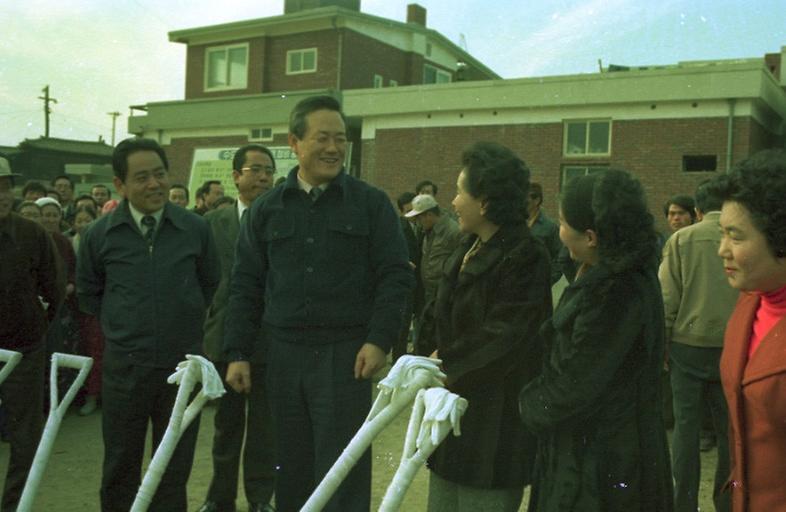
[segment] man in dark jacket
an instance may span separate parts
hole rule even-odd
[[[20,175],[12,173],[7,159],[0,157],[0,317],[0,349],[22,352],[22,359],[0,387],[0,399],[6,411],[6,422],[10,445],[10,454],[0,510],[15,510],[20,497],[40,439],[43,423],[43,400],[45,376],[46,352],[44,339],[49,323],[65,297],[65,275],[56,249],[51,238],[41,226],[12,212],[13,196],[13,178]]]
[[[114,185],[124,199],[113,212],[97,220],[83,236],[78,256],[77,291],[82,311],[99,317],[106,342],[103,363],[103,434],[105,454],[101,490],[102,511],[128,511],[140,484],[142,460],[148,421],[152,423],[153,447],[157,446],[165,432],[177,392],[177,387],[167,383],[167,378],[186,354],[200,354],[206,305],[210,303],[220,278],[219,262],[211,233],[205,221],[198,216],[167,203],[168,167],[165,152],[151,139],[131,138],[118,143],[113,155]],[[186,488],[199,424],[196,420],[183,434],[151,504],[150,511],[185,512],[187,507]]]
[[[563,247],[559,237],[559,226],[544,213],[541,209],[543,201],[543,193],[542,186],[538,183],[532,182],[528,193],[527,200],[528,219],[527,223],[533,236],[541,241],[545,246],[549,253],[551,264],[551,275],[550,280],[552,286],[561,278],[562,272],[559,260],[560,252]]]
[[[277,508],[284,512],[299,510],[366,418],[371,402],[371,376],[385,364],[386,354],[397,337],[407,296],[411,292],[412,274],[398,218],[386,194],[346,174],[343,167],[347,143],[345,123],[338,101],[328,96],[308,97],[297,104],[290,118],[289,143],[300,164],[289,173],[286,182],[253,203],[240,232],[230,286],[229,306],[225,328],[225,343],[230,361],[226,380],[238,392],[253,386],[249,362],[260,323],[264,322],[267,344],[267,382],[278,440]],[[369,511],[370,502],[371,458],[367,451],[323,510],[349,512]]]
[[[245,494],[249,504],[249,512],[264,512],[273,510],[268,503],[273,495],[275,478],[274,445],[273,428],[264,381],[264,341],[261,331],[255,340],[251,366],[252,385],[246,393],[239,393],[227,386],[226,394],[217,400],[214,420],[213,457],[213,474],[205,502],[198,512],[234,512],[238,483],[238,472],[242,455]],[[225,322],[231,272],[234,265],[234,254],[241,221],[255,199],[272,188],[275,164],[272,152],[264,146],[249,144],[238,149],[233,159],[233,177],[238,193],[238,199],[232,207],[212,210],[204,216],[212,231],[221,258],[221,281],[209,310],[205,324],[205,353],[215,363],[220,375],[226,375],[227,363],[223,348]]]

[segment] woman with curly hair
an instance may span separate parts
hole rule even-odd
[[[664,310],[657,275],[657,238],[640,183],[624,171],[613,170],[573,179],[565,186],[560,205],[560,238],[580,267],[576,279],[564,292],[552,318],[541,327],[546,352],[542,373],[522,390],[519,399],[520,414],[525,426],[539,437],[530,507],[532,511],[624,512],[672,510],[672,483],[668,450],[661,409],[660,374],[664,359]]]
[[[730,286],[742,292],[726,328],[720,367],[721,379],[729,409],[731,460],[731,477],[728,485],[731,490],[732,508],[734,512],[786,510],[786,500],[786,366],[786,153],[782,150],[769,150],[758,153],[737,165],[728,180],[720,219],[722,238],[719,250]]]
[[[435,308],[437,349],[435,356],[442,358],[447,388],[467,399],[470,405],[462,419],[460,437],[449,436],[439,447],[428,463],[431,470],[428,505],[429,512],[480,512],[485,511],[514,512],[519,509],[524,486],[530,483],[535,446],[535,438],[525,430],[518,417],[517,397],[519,389],[538,372],[543,351],[536,332],[551,311],[549,254],[543,245],[532,236],[527,227],[526,195],[529,187],[529,169],[509,148],[490,143],[477,143],[464,152],[453,205],[458,216],[460,228],[470,236],[446,262],[444,276],[438,287]]]

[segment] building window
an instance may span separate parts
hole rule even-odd
[[[390,81],[389,79],[389,86],[392,87],[397,87],[398,85],[398,81],[396,80],[391,79]]]
[[[384,85],[384,80],[382,76],[374,73],[373,78],[373,88],[382,88]]]
[[[713,172],[717,170],[717,155],[683,155],[683,172]]]
[[[589,120],[587,121],[566,121],[564,125],[564,156],[605,156],[610,154],[611,128],[611,120]]]
[[[248,140],[251,141],[272,141],[273,137],[272,128],[268,127],[263,128],[251,128]]]
[[[317,48],[311,48],[307,49],[292,50],[287,52],[287,62],[286,75],[299,74],[316,72],[317,68]]]
[[[451,74],[447,72],[430,65],[426,64],[424,66],[424,77],[423,84],[432,84],[447,83],[451,82]]]
[[[248,63],[248,44],[208,48],[206,52],[206,90],[242,89],[247,87]]]
[[[572,165],[562,166],[561,180],[560,185],[561,188],[573,178],[601,172],[609,168],[606,166],[590,166]]]

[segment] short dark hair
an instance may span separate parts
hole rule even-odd
[[[183,185],[178,183],[179,184],[174,184],[170,186],[170,190],[173,189],[180,189],[184,191],[185,193],[186,199],[188,202],[189,198],[189,192],[188,188]]]
[[[298,102],[290,114],[289,125],[289,133],[293,134],[297,139],[302,139],[307,131],[306,117],[313,112],[320,110],[328,110],[337,112],[341,117],[346,127],[346,119],[341,109],[341,104],[336,98],[326,95],[308,97]]]
[[[168,161],[164,149],[160,146],[158,142],[152,139],[139,137],[131,137],[122,141],[115,147],[112,157],[112,164],[114,175],[125,183],[128,171],[128,157],[132,154],[139,151],[153,151],[158,155],[162,162],[165,169],[169,170]]]
[[[415,192],[416,194],[420,194],[422,189],[427,186],[431,186],[434,192],[434,194],[435,198],[438,192],[438,188],[437,185],[433,182],[429,180],[423,180],[417,184],[415,188]]]
[[[93,197],[91,195],[87,194],[83,194],[79,196],[74,200],[74,205],[78,204],[80,200],[81,201],[85,200],[89,200],[93,206],[94,209],[97,209],[97,203]]]
[[[415,194],[411,192],[405,192],[398,196],[397,200],[397,204],[399,211],[403,211],[403,206],[412,202],[415,196]]]
[[[110,197],[111,199],[111,191],[108,186],[98,183],[100,184],[93,184],[91,188],[91,194],[93,190],[97,188],[102,188],[106,190],[109,198]]]
[[[657,234],[654,227],[654,220],[648,209],[643,189],[639,181],[624,170],[610,169],[604,171],[574,178],[566,183],[561,195],[560,206],[563,217],[569,226],[578,231],[590,229],[596,232],[598,239],[598,249],[599,265],[603,265],[615,272],[651,265],[656,266],[658,249]]]
[[[675,195],[670,198],[663,206],[664,216],[668,216],[669,207],[673,204],[678,206],[683,209],[689,212],[691,217],[694,222],[696,218],[695,208],[695,204],[694,200],[691,196],[685,195]]]
[[[723,192],[726,187],[726,182],[728,179],[726,175],[721,175],[714,178],[706,180],[699,184],[695,192],[695,200],[696,208],[704,214],[715,211],[720,211],[723,204]]]
[[[36,207],[39,211],[40,213],[41,208],[35,201],[27,200],[23,200],[16,206],[15,210],[18,214],[23,208],[30,206]]]
[[[53,194],[57,196],[58,203],[62,201],[62,197],[58,191],[53,189],[47,189],[46,191],[46,195],[48,196],[51,194]]]
[[[246,153],[250,151],[256,151],[268,155],[271,160],[274,170],[276,167],[276,163],[272,151],[263,145],[255,144],[248,144],[239,148],[234,154],[232,166],[233,170],[240,171],[246,159]]]
[[[97,218],[97,209],[92,207],[88,205],[83,205],[76,208],[73,215],[74,217],[81,212],[85,212],[89,214],[95,219]]]
[[[782,149],[771,149],[758,152],[735,165],[721,194],[724,202],[729,201],[737,202],[750,213],[754,226],[763,233],[772,252],[777,258],[786,257],[786,176],[786,152]]]
[[[218,180],[208,180],[204,182],[200,188],[202,195],[204,195],[210,192],[210,189],[212,185],[217,185],[221,186],[222,182]]]
[[[486,199],[486,207],[485,218],[497,226],[523,224],[528,217],[526,209],[526,195],[528,191],[530,171],[526,164],[511,149],[496,143],[479,141],[463,152],[461,159],[465,177],[464,182],[465,190],[473,197]]]
[[[28,181],[24,186],[22,190],[22,197],[24,198],[27,193],[31,191],[34,191],[42,193],[45,196],[47,192],[47,188],[41,183],[37,181]]]
[[[63,174],[64,175],[59,175],[52,179],[50,183],[52,187],[54,187],[57,181],[60,180],[64,179],[68,181],[69,185],[72,190],[74,189],[74,183],[71,178],[67,175]]]

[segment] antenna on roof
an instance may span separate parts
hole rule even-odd
[[[464,51],[468,52],[468,47],[466,38],[465,34],[461,33],[460,32],[459,39],[459,45]]]

